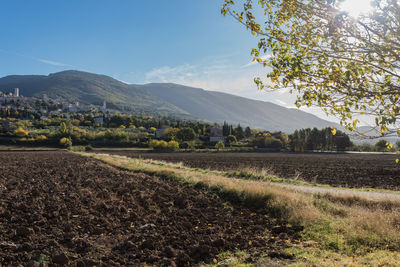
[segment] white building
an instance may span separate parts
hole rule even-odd
[[[210,142],[213,143],[220,142],[225,142],[225,137],[223,135],[223,130],[222,126],[218,125],[215,125],[215,126],[211,128],[210,133]]]
[[[14,97],[19,97],[19,88],[14,88]]]

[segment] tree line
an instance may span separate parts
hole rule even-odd
[[[317,150],[324,151],[344,151],[352,147],[354,145],[350,140],[349,136],[345,133],[341,131],[337,130],[335,134],[332,133],[332,128],[328,127],[321,130],[316,128],[310,129],[311,128],[296,130],[293,134],[289,135],[289,150],[296,152],[313,151]]]

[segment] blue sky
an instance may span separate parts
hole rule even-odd
[[[15,74],[47,74],[70,69],[80,70],[108,75],[125,82],[139,84],[151,82],[173,82],[203,88],[209,90],[221,91],[260,100],[268,101],[288,107],[293,107],[295,98],[284,91],[269,93],[258,91],[253,81],[254,76],[264,75],[263,69],[255,64],[249,64],[251,60],[250,50],[257,45],[257,40],[231,17],[224,17],[219,13],[223,0],[91,0],[0,0],[0,33],[2,37],[0,44],[0,77]],[[323,114],[314,109],[308,110],[325,118]]]
[[[193,1],[181,0],[149,0],[145,1],[125,0],[69,0],[61,1],[37,0],[33,1],[19,0],[1,0],[0,25],[2,40],[0,46],[2,63],[0,67],[0,74],[42,74],[71,68],[106,74],[125,78],[128,82],[143,82],[146,73],[156,68],[168,66],[172,67],[188,64],[203,64],[229,58],[229,64],[245,64],[249,59],[249,50],[255,43],[246,31],[230,18],[221,17],[220,10],[222,1],[210,0]]]

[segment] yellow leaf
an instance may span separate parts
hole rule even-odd
[[[331,131],[332,135],[336,135],[337,131],[334,127],[331,127]]]

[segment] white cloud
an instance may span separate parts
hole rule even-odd
[[[43,63],[56,66],[70,67],[74,67],[74,66],[58,62],[44,59],[37,58],[33,58],[36,60]]]
[[[184,81],[189,78],[194,76],[193,72],[195,71],[197,67],[193,65],[187,64],[186,64],[174,67],[164,66],[163,67],[155,68],[152,70],[146,73],[145,76],[146,82],[174,82],[178,83]]]
[[[5,51],[7,50],[0,49],[0,52],[17,55],[17,56],[30,59],[46,64],[56,66],[67,67],[71,67],[75,68],[75,66],[67,64],[66,64],[59,62],[46,59],[39,58],[22,54],[20,53],[9,51]]]

